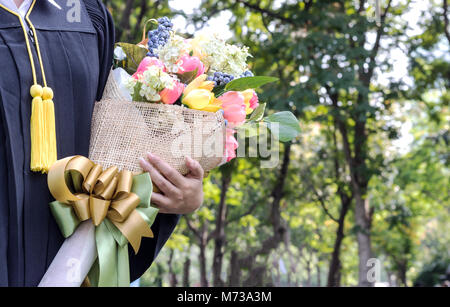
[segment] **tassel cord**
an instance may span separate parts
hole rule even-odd
[[[36,2],[36,0],[33,1],[25,17],[33,34],[35,40],[37,55],[43,81],[44,89],[39,85],[37,81],[36,69],[29,38],[23,21],[19,14],[11,10],[0,4],[0,7],[19,18],[24,35],[33,78],[33,85],[30,89],[30,93],[33,98],[32,103],[30,125],[31,149],[30,166],[31,170],[37,172],[47,173],[50,167],[57,159],[54,103],[53,102],[53,93],[52,89],[48,87],[37,34],[36,30],[29,17]]]

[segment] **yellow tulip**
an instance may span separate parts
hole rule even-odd
[[[187,96],[192,90],[200,88],[206,80],[207,76],[206,74],[202,74],[192,81],[185,89],[183,93],[184,96]]]
[[[203,110],[206,107],[212,102],[213,102],[215,98],[213,93],[210,91],[203,89],[194,89],[185,94],[185,95],[182,100],[182,102],[188,106],[193,109],[199,110]]]
[[[199,89],[204,89],[210,91],[212,91],[215,85],[216,84],[212,81],[204,81],[199,87]]]
[[[206,107],[202,109],[203,111],[212,112],[214,113],[220,110],[222,106],[222,102],[218,99],[213,99]]]

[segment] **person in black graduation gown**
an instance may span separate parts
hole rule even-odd
[[[30,132],[31,98],[29,91],[33,81],[24,35],[18,17],[0,7],[0,286],[37,286],[64,240],[50,212],[48,204],[52,199],[47,186],[47,176],[30,171]],[[47,0],[38,0],[32,8],[29,18],[36,29],[48,84],[54,90],[58,159],[75,155],[88,155],[91,118],[94,102],[100,100],[112,63],[114,40],[114,26],[111,16],[99,0],[80,1],[80,19],[67,19],[67,14],[70,9],[61,3],[61,11]],[[150,172],[152,179],[162,192],[153,194],[152,203],[161,209],[152,229],[156,238],[144,238],[138,255],[130,252],[130,267],[131,281],[139,278],[149,267],[177,225],[180,215],[194,211],[201,205],[203,193],[202,188],[203,171],[198,163],[188,159],[187,164],[192,172],[184,178],[157,158],[150,155],[140,162],[144,170]],[[32,47],[32,53],[37,64],[36,46]],[[38,80],[42,77],[37,68]]]

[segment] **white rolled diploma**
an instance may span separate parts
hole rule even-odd
[[[51,264],[41,281],[38,287],[80,287],[85,278],[89,272],[97,257],[97,254],[95,238],[95,228],[91,220],[88,220],[80,224],[74,233],[68,238],[64,242]]]

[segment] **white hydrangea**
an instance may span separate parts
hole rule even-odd
[[[169,73],[177,73],[179,69],[177,63],[181,56],[186,55],[189,51],[189,45],[184,38],[178,35],[172,33],[170,38],[168,42],[164,46],[160,46],[157,51],[159,58],[165,65]]]
[[[218,71],[233,75],[234,76],[241,76],[244,72],[248,70],[247,60],[250,55],[248,47],[239,47],[235,45],[227,44],[224,40],[219,37],[219,34],[214,34],[210,36],[204,36],[194,39],[195,42],[201,50],[202,56],[202,60],[209,68],[209,74],[211,75]]]
[[[129,90],[131,96],[133,96],[135,85],[136,87],[137,81],[137,80],[130,76],[124,82],[124,84],[125,88]]]
[[[134,78],[130,78],[126,85],[132,92],[134,92],[136,84],[139,83],[141,84],[140,90],[138,94],[145,100],[151,102],[159,102],[161,99],[159,93],[166,88],[170,89],[174,89],[174,79],[168,74],[164,72],[157,66],[151,66],[143,73],[139,80],[135,80]]]

